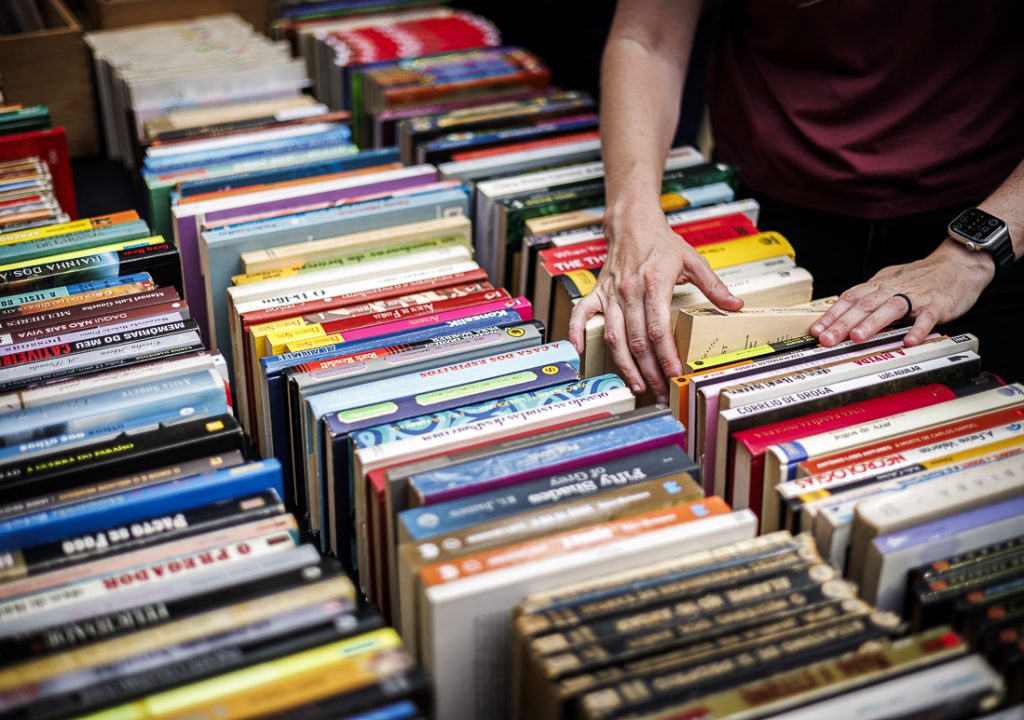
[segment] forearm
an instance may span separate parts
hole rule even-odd
[[[983,202],[978,207],[1006,222],[1014,248],[1015,254],[1019,260],[1024,254],[1024,161],[1022,161],[1004,183]]]
[[[606,223],[615,225],[615,219],[631,211],[660,212],[659,197],[665,159],[677,125],[683,85],[701,5],[700,0],[620,0],[602,61],[601,135],[606,174]]]

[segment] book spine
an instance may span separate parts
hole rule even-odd
[[[57,609],[73,603],[80,603],[98,599],[107,594],[134,587],[175,581],[178,577],[197,572],[214,571],[218,566],[240,560],[283,551],[295,545],[297,532],[285,531],[239,541],[184,556],[171,558],[163,562],[119,574],[87,580],[69,585],[65,588],[41,592],[0,603],[0,616],[7,622],[16,621],[25,616]],[[4,684],[5,671],[0,671],[0,687]]]
[[[154,288],[146,291],[66,308],[62,308],[23,316],[14,316],[0,320],[0,331],[6,332],[60,322],[71,322],[90,317],[129,308],[146,307],[181,301],[177,291],[172,288]]]
[[[177,479],[201,474],[217,468],[229,468],[241,464],[243,460],[241,451],[233,450],[179,463],[159,467],[145,471],[113,478],[79,488],[59,490],[24,500],[6,502],[0,506],[0,520],[11,518],[15,516],[58,509],[72,503],[105,497],[110,495]]]
[[[145,327],[141,323],[157,324],[188,319],[188,307],[182,302],[174,302],[143,308],[119,311],[80,319],[13,331],[0,336],[0,352],[7,354],[45,345],[85,339],[117,331],[123,325],[130,323],[137,323],[136,327]]]
[[[266,460],[191,478],[187,483],[162,484],[68,506],[55,510],[23,515],[0,522],[0,549],[7,550],[58,540],[65,537],[124,522],[132,522],[168,511],[185,509],[220,500],[272,490],[282,496],[281,469],[276,460]]]
[[[429,314],[413,319],[388,322],[343,333],[344,341],[349,342],[399,333],[429,325],[434,325],[472,317],[502,310],[511,310],[518,314],[521,322],[527,322],[533,320],[531,303],[525,298],[520,297],[506,300],[500,300],[444,312]]]
[[[144,283],[151,280],[148,274],[140,273],[135,275],[107,278],[40,290],[19,294],[7,295],[0,299],[0,318],[19,314],[21,306],[65,298],[75,295],[93,292],[128,285]]]
[[[127,525],[120,525],[51,543],[0,553],[0,584],[78,564],[88,563],[111,554],[126,553],[155,544],[167,543],[217,530],[232,525],[241,525],[284,513],[280,500],[272,493],[268,492],[238,500],[227,500],[179,512],[150,517]]]
[[[78,621],[59,624],[0,640],[4,658],[14,661],[55,654],[96,642],[107,640],[211,611],[227,606],[341,576],[341,570],[334,561],[324,560],[320,564],[297,570],[289,570],[237,585],[230,597],[215,591],[167,601],[142,603],[118,612],[95,616]],[[349,595],[354,597],[354,588]]]
[[[614,428],[499,456],[484,464],[472,462],[449,466],[443,473],[429,472],[413,475],[409,480],[410,488],[422,504],[432,504],[493,487],[500,487],[514,481],[525,481],[545,472],[569,470],[588,457],[616,458],[622,455],[671,444],[684,445],[684,432],[681,425],[673,418],[665,416],[618,428]]]
[[[55,352],[49,360],[41,360],[13,367],[0,367],[0,391],[22,388],[44,379],[64,378],[82,371],[87,368],[93,372],[108,369],[140,364],[187,353],[203,351],[205,347],[196,331],[181,331],[164,326],[149,329],[150,339],[141,341],[128,342],[97,349],[92,349],[69,355]],[[185,321],[185,323],[174,323],[173,326],[190,325],[195,321]]]
[[[633,486],[685,468],[688,459],[678,447],[671,445],[665,448],[657,449],[605,462],[598,462],[571,472],[559,473],[518,484],[512,488],[479,493],[465,498],[407,510],[399,514],[399,522],[412,541],[418,542],[434,536],[468,529],[477,524],[496,520],[513,514],[550,506],[555,506],[562,502],[597,495],[609,489]]]

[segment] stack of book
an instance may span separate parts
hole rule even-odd
[[[283,504],[282,474],[277,460],[250,461],[248,444],[234,416],[224,357],[206,351],[181,294],[177,253],[132,211],[0,236],[0,408],[0,479],[0,711],[9,718],[58,718],[98,711],[100,717],[252,716],[258,714],[336,716],[394,706],[400,717],[416,717],[428,701],[429,686],[395,631],[384,627],[379,613],[361,608],[356,589],[335,560],[323,560],[313,547],[299,544],[299,525]]]
[[[129,168],[139,164],[138,148],[144,137],[145,123],[176,110],[296,98],[309,83],[304,62],[292,58],[287,44],[272,42],[234,14],[87,33],[84,40],[93,54],[98,97],[108,158],[122,161]]]
[[[0,232],[5,233],[63,223],[78,216],[66,136],[64,127],[52,127],[49,109],[44,105],[25,106],[15,104],[0,106]]]
[[[517,608],[514,639],[513,718],[857,718],[861,720],[901,717],[972,718],[999,705],[1007,688],[983,657],[972,653],[965,637],[938,623],[907,633],[898,615],[877,611],[855,597],[856,589],[818,556],[809,537],[781,532],[711,550],[707,550],[531,595]]]
[[[390,13],[370,13],[294,22],[290,24],[288,32],[310,71],[316,96],[334,109],[352,109],[361,103],[359,74],[372,66],[401,59],[496,46],[500,44],[500,32],[491,22],[474,14],[445,7],[425,6],[421,3],[397,7]]]

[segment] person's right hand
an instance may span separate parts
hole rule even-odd
[[[586,322],[600,312],[605,316],[604,339],[619,370],[634,394],[640,394],[649,386],[659,402],[666,402],[668,395],[666,378],[681,375],[683,370],[673,338],[670,308],[675,284],[691,282],[711,301],[722,310],[739,310],[744,303],[732,294],[712,270],[704,258],[668,227],[660,207],[649,210],[634,209],[617,217],[609,213],[605,219],[605,230],[609,251],[608,258],[600,273],[595,289],[578,303],[572,312],[568,336],[578,352],[583,352]]]

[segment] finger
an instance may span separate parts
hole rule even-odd
[[[811,334],[820,338],[822,333],[830,327],[835,321],[849,310],[855,302],[872,290],[866,283],[854,287],[844,292],[822,317],[810,327]]]
[[[632,357],[645,382],[658,398],[667,398],[665,380],[647,335],[648,325],[645,309],[645,298],[639,296],[627,297],[624,303],[620,304],[624,319],[628,352]]]
[[[834,345],[845,340],[849,336],[852,329],[860,324],[886,302],[888,295],[885,291],[876,290],[853,300],[848,309],[833,322],[819,337],[822,344],[828,346]]]
[[[622,312],[618,304],[610,301],[605,308],[605,320],[604,339],[614,362],[628,386],[634,394],[640,395],[645,389],[642,377],[629,352],[626,341],[626,333],[624,320]]]
[[[600,312],[602,307],[602,300],[598,293],[592,292],[580,300],[571,313],[568,331],[569,339],[578,353],[583,354],[585,347],[585,327],[588,321]]]
[[[710,267],[707,261],[694,250],[684,261],[684,272],[687,279],[691,282],[715,305],[721,309],[731,311],[740,310],[743,306],[743,301],[732,293],[725,284]]]
[[[644,299],[647,324],[647,335],[662,371],[665,377],[677,377],[683,373],[672,331],[672,311],[671,307],[673,286],[655,276],[645,277],[645,294]]]
[[[905,346],[913,346],[922,344],[934,328],[937,322],[937,318],[934,312],[927,308],[922,310],[918,313],[913,326],[904,339]]]
[[[856,342],[863,342],[884,328],[901,319],[907,314],[908,304],[902,297],[890,296],[872,313],[850,331],[850,338]]]

